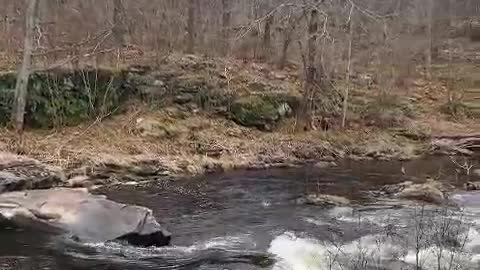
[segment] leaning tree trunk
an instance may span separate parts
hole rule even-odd
[[[12,121],[18,134],[21,134],[24,127],[24,120],[28,90],[28,84],[31,71],[31,64],[33,48],[33,40],[36,23],[36,17],[38,4],[38,0],[30,0],[26,12],[26,25],[24,41],[23,61],[17,78],[15,91],[14,108],[14,112],[12,115]]]

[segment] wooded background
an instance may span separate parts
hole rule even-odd
[[[319,107],[316,98],[328,96],[332,80],[344,81],[339,99],[343,105],[342,126],[345,126],[351,80],[362,76],[386,90],[403,83],[403,79],[421,76],[432,80],[432,64],[448,64],[452,71],[454,61],[467,62],[480,60],[477,54],[480,48],[474,46],[480,39],[480,2],[476,0],[225,0],[164,0],[160,1],[142,0],[38,0],[34,14],[35,23],[32,48],[33,70],[51,69],[57,67],[68,67],[79,68],[83,65],[116,66],[140,62],[160,65],[164,58],[174,52],[203,55],[209,57],[226,57],[270,63],[281,69],[292,66],[302,72],[303,101],[298,119],[304,119],[298,127],[308,131],[314,106]],[[9,0],[0,0],[1,9],[0,45],[1,59],[0,64],[4,69],[18,66],[25,42],[25,19],[27,1]]]
[[[180,51],[214,56],[231,55],[247,59],[258,59],[283,64],[287,60],[301,62],[302,46],[305,50],[308,36],[309,11],[315,9],[320,13],[317,43],[322,51],[319,57],[345,59],[348,36],[348,23],[352,5],[354,5],[354,30],[353,55],[365,65],[377,61],[386,60],[401,65],[413,60],[417,54],[423,52],[429,44],[428,25],[432,25],[433,52],[444,44],[440,42],[448,37],[468,36],[470,21],[480,14],[480,2],[476,0],[305,0],[166,0],[159,1],[143,0],[132,1],[123,0],[39,0],[35,41],[36,59],[57,61],[66,57],[95,54],[106,51],[120,45],[136,49],[137,53]],[[11,0],[0,0],[1,9],[0,36],[0,51],[11,57],[18,54],[23,46],[25,1]],[[382,57],[380,48],[389,57]]]

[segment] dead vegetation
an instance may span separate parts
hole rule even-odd
[[[24,134],[23,144],[18,147],[11,143],[16,140],[16,133],[3,129],[1,143],[2,150],[22,153],[65,168],[74,169],[87,165],[100,167],[104,164],[118,164],[122,166],[134,162],[154,160],[166,167],[173,174],[183,174],[194,175],[243,168],[267,168],[273,166],[289,166],[309,160],[328,160],[350,156],[356,157],[411,158],[413,153],[405,152],[406,147],[392,143],[397,139],[388,136],[383,138],[374,131],[354,131],[347,133],[332,131],[325,132],[320,136],[314,132],[299,135],[289,132],[276,131],[268,133],[255,129],[243,127],[223,118],[200,113],[183,118],[178,116],[178,109],[174,107],[158,110],[135,111],[139,104],[132,104],[126,113],[113,116],[100,122],[72,127],[67,127],[54,131],[27,130]],[[138,119],[155,121],[160,127],[140,127]]]

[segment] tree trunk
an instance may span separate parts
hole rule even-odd
[[[14,40],[11,28],[13,26],[15,14],[15,4],[13,3],[7,3],[4,7],[4,8],[6,12],[4,19],[4,31],[6,39],[5,42],[6,50],[7,54],[11,54],[15,49],[12,43],[13,39]]]
[[[315,9],[310,10],[310,18],[308,22],[308,33],[307,52],[306,59],[304,59],[305,78],[303,98],[300,110],[300,114],[297,118],[297,125],[296,127],[297,131],[308,131],[314,129],[312,116],[313,104],[317,73],[316,63],[317,45],[317,38],[319,23],[319,12]]]
[[[284,69],[286,65],[288,56],[288,50],[292,40],[291,35],[292,37],[292,33],[290,32],[285,35],[284,40],[282,46],[281,56],[279,62],[279,67],[280,69]]]
[[[449,0],[449,7],[448,5],[449,10],[448,15],[449,13],[449,26],[452,27],[454,26],[454,22],[456,15],[455,4],[456,0]]]
[[[196,0],[188,0],[188,4],[187,25],[187,32],[186,49],[186,53],[190,54],[194,54],[195,42],[195,12]]]
[[[353,4],[350,11],[349,20],[349,24],[348,45],[347,61],[346,76],[346,84],[343,102],[343,111],[342,124],[342,128],[346,128],[346,121],[348,109],[348,102],[350,86],[351,68],[352,47],[353,39],[353,22],[354,8]]]
[[[454,41],[451,35],[449,35],[448,40],[448,66],[449,78],[447,81],[447,90],[448,100],[450,101],[452,96],[451,93],[452,87],[453,89],[455,79],[453,65],[452,67],[453,57],[452,53],[453,49],[453,43]],[[455,0],[449,0],[449,25],[450,27],[454,27],[455,14]]]
[[[432,77],[432,58],[433,36],[433,24],[434,0],[426,0],[427,2],[427,24],[426,33],[428,45],[427,46],[426,53],[425,58],[426,56],[426,75],[427,79],[431,79]]]
[[[126,18],[126,14],[125,7],[123,1],[124,0],[114,0],[113,28],[112,31],[118,47],[124,47],[128,45],[128,38],[127,36],[128,32]]]
[[[266,18],[265,23],[263,39],[263,48],[264,52],[263,53],[263,57],[267,60],[270,58],[272,50],[271,37],[271,28],[273,24],[274,20],[274,15],[272,14]]]
[[[229,34],[230,30],[229,31],[231,20],[231,10],[230,1],[232,0],[222,0],[222,48],[221,53],[225,56],[229,53],[230,49],[230,42],[229,38],[230,38]]]
[[[253,58],[256,59],[258,58],[259,54],[259,49],[260,45],[259,41],[260,35],[260,29],[257,28],[252,31],[250,31],[252,35],[251,34],[252,40],[253,54]],[[260,16],[260,0],[254,0],[253,3],[253,16],[254,20],[258,20]]]
[[[12,115],[12,119],[15,129],[18,134],[22,134],[24,127],[24,120],[28,90],[28,84],[31,71],[31,64],[33,48],[33,40],[36,23],[36,17],[38,5],[38,0],[30,0],[26,12],[26,25],[24,41],[23,61],[19,72],[17,78],[15,91],[14,108],[14,112]]]

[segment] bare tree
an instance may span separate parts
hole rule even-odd
[[[39,42],[33,45],[42,56],[34,58],[61,63],[71,57],[69,64],[81,58],[80,63],[87,61],[82,55],[98,55],[99,62],[112,60],[102,52],[112,52],[126,45],[137,45],[142,52],[156,53],[157,64],[161,65],[164,55],[176,50],[188,53],[204,53],[209,56],[243,57],[245,61],[253,60],[278,61],[278,68],[284,68],[290,60],[292,68],[299,62],[304,75],[302,79],[303,103],[297,110],[298,128],[305,130],[315,129],[312,121],[317,107],[329,112],[346,126],[348,109],[356,107],[358,99],[351,97],[353,82],[367,81],[369,89],[397,89],[413,81],[416,68],[424,67],[426,77],[432,77],[432,66],[436,60],[436,46],[443,46],[447,30],[441,27],[449,14],[450,30],[456,30],[456,34],[468,35],[468,25],[473,39],[480,37],[480,24],[474,23],[479,12],[477,0],[358,0],[354,1],[310,0],[301,1],[285,0],[214,0],[210,1],[192,0],[168,0],[162,1],[140,0],[133,1],[119,0],[100,1],[96,0],[38,0],[41,20],[35,34]],[[23,26],[18,23],[26,12],[26,1],[10,0],[0,0],[0,40],[2,51],[1,57],[10,58],[8,63],[19,64],[15,52],[23,40]],[[468,41],[459,39],[452,35],[449,39],[449,69],[453,74],[455,60],[462,50],[469,50]],[[352,5],[356,6],[353,18],[355,25],[345,23]],[[452,80],[448,88],[453,89],[458,80]],[[346,83],[346,87],[336,91],[338,85]],[[358,72],[359,77],[353,75],[353,64]],[[359,39],[353,41],[352,30]],[[300,42],[303,47],[293,46]],[[446,50],[439,50],[441,56]]]
[[[222,39],[223,37],[222,44],[222,53],[224,56],[227,55],[230,50],[230,34],[231,14],[231,5],[229,0],[222,0]]]
[[[352,58],[352,54],[353,32],[353,17],[355,9],[355,7],[352,3],[351,8],[349,13],[348,22],[348,26],[349,30],[348,37],[348,48],[347,57],[346,80],[346,84],[343,101],[343,111],[342,124],[342,128],[345,128],[348,108],[348,102],[350,86],[351,68]]]
[[[287,61],[289,48],[291,43],[293,39],[293,35],[297,27],[299,20],[303,17],[299,16],[296,16],[292,14],[288,14],[285,25],[282,29],[283,37],[282,45],[281,49],[281,53],[278,66],[282,70],[285,66]]]
[[[195,34],[196,30],[195,28],[196,18],[196,13],[195,9],[197,5],[196,4],[196,0],[188,0],[188,4],[187,25],[187,33],[186,48],[186,52],[190,54],[194,54],[195,42]]]
[[[263,36],[263,57],[266,59],[270,59],[272,51],[272,41],[271,30],[273,26],[275,13],[274,12],[270,12],[266,15]],[[271,3],[267,1],[264,8],[262,8],[268,12],[271,7],[269,4]]]
[[[127,45],[127,34],[128,32],[126,20],[126,13],[125,6],[123,2],[123,0],[114,0],[113,27],[112,31],[117,44],[117,46],[123,47]]]
[[[15,101],[14,112],[12,116],[12,121],[18,134],[22,134],[24,127],[24,119],[26,107],[28,90],[28,86],[31,69],[32,54],[33,50],[34,33],[36,25],[36,19],[38,4],[38,0],[30,0],[28,3],[28,7],[26,13],[26,25],[24,41],[23,61],[17,79],[15,91]]]

